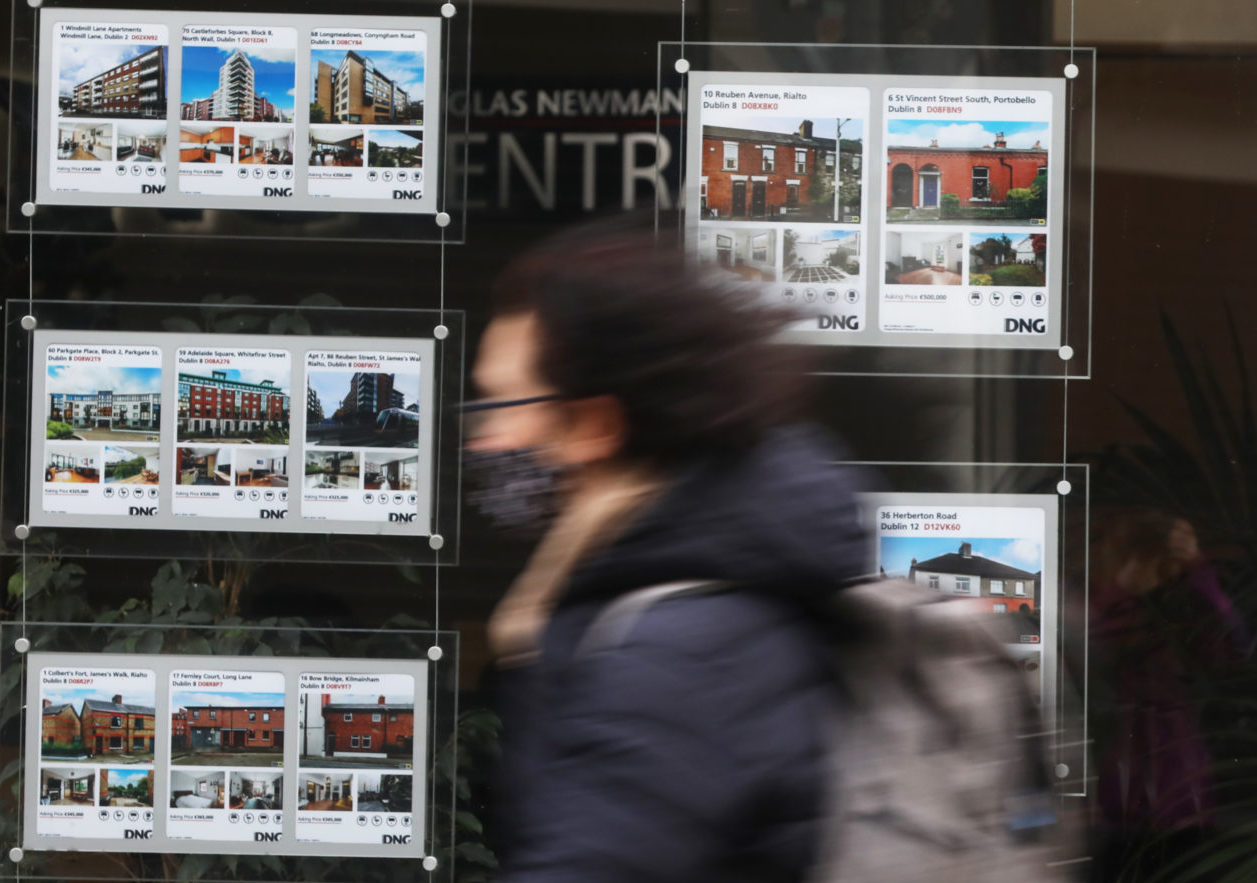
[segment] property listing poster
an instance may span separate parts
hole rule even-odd
[[[70,665],[41,667],[38,671],[40,719],[38,805],[35,815],[36,834],[41,837],[128,840],[149,838],[153,829],[153,767],[156,732],[156,675],[152,670],[135,668],[102,668]]]
[[[865,327],[867,295],[867,137],[870,90],[857,86],[712,84],[701,86],[698,118],[701,128],[701,160],[692,167],[700,182],[689,210],[697,217],[696,254],[699,263],[729,277],[759,286],[767,299],[799,306],[808,318],[799,322],[800,329],[855,333]]]
[[[292,359],[288,350],[196,347],[178,349],[176,480],[173,497],[173,514],[197,517],[284,519],[288,510],[289,450]]]
[[[413,523],[418,510],[421,357],[418,353],[331,350],[306,353],[306,404],[302,508],[303,518],[377,522]]]
[[[1045,654],[1052,646],[1058,607],[1055,560],[1057,498],[1050,495],[898,494],[866,497],[865,510],[876,540],[876,566],[883,575],[906,580],[961,599],[982,612],[1011,622],[1015,643],[1010,649],[1032,681],[1044,684]]]
[[[279,672],[212,670],[175,670],[170,673],[170,748],[168,786],[167,835],[172,839],[227,841],[279,842],[283,823],[285,708],[285,677]]]
[[[882,265],[885,270],[878,311],[881,331],[898,333],[983,335],[1044,339],[1060,331],[1050,327],[1050,250],[1061,246],[1051,240],[1049,228],[1053,94],[1045,90],[965,89],[916,86],[887,88],[884,93],[884,169]]]
[[[403,845],[411,842],[414,814],[415,678],[406,674],[339,673],[301,673],[298,702],[300,747],[296,805],[297,841],[304,842]]]
[[[158,347],[138,345],[52,344],[45,348],[45,392],[42,404],[46,440],[42,450],[42,478],[40,496],[42,511],[52,514],[91,514],[127,517],[152,517],[159,508],[162,353]]]
[[[293,197],[297,32],[291,27],[189,24],[182,30],[182,78],[180,87],[179,188],[182,193],[287,198]]]
[[[169,31],[164,23],[61,21],[52,30],[51,47],[53,87],[44,92],[43,110],[52,127],[47,159],[48,183],[52,191],[155,196],[165,190],[168,157],[166,116],[169,61]]]
[[[310,125],[308,139],[308,189],[311,197],[389,200],[420,200],[425,193],[424,152],[424,118],[426,34],[418,30],[356,29],[314,29],[310,35]]]

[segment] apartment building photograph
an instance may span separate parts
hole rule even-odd
[[[365,52],[315,49],[311,54],[311,90],[310,123],[423,125],[424,55],[418,52],[380,51]]]
[[[894,223],[991,223],[1046,219],[1046,178],[1050,129],[1048,122],[1001,121],[997,122],[969,121],[948,124],[929,120],[891,120],[887,124],[887,221]]]
[[[115,160],[120,163],[158,163],[166,161],[167,132],[165,122],[146,122],[126,121],[117,123],[116,131]]]
[[[294,118],[294,93],[296,84],[295,49],[269,47],[250,50],[213,46],[184,46],[180,116],[182,120],[290,123]]]
[[[168,48],[163,45],[102,43],[76,43],[73,52],[63,52],[58,77],[59,115],[63,117],[110,117],[148,119],[166,118],[168,71]]]
[[[99,123],[60,123],[57,130],[56,159],[63,161],[103,162],[112,160],[113,130],[112,125]]]
[[[418,130],[372,129],[368,133],[368,151],[367,166],[375,168],[397,168],[415,169],[423,167],[423,131]]]
[[[309,165],[313,167],[362,167],[364,155],[364,135],[362,130],[336,127],[311,125],[309,133]]]
[[[420,378],[419,372],[356,372],[329,370],[308,371],[307,395],[306,444],[323,447],[418,447]]]
[[[179,159],[180,163],[205,164],[233,164],[235,153],[235,129],[230,126],[218,126],[210,124],[185,123],[180,126],[180,146]]]
[[[265,370],[248,367],[211,370],[208,374],[179,372],[177,385],[178,399],[177,431],[180,441],[210,441],[226,439],[272,444],[287,444],[290,407],[290,394],[273,378],[283,376],[276,366],[268,366]]]
[[[48,366],[46,383],[47,403],[46,438],[125,442],[158,441],[161,421],[160,368],[113,366],[89,368],[76,365],[53,364]]]
[[[238,128],[238,162],[242,164],[285,165],[291,166],[293,162],[294,133],[290,127],[243,125]]]
[[[700,179],[700,216],[705,219],[744,221],[781,220],[857,223],[862,210],[863,120],[819,116],[815,119],[793,119],[785,117],[753,117],[736,127],[704,125],[702,132],[702,165]]]

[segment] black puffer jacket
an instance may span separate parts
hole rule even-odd
[[[819,720],[831,710],[835,689],[828,679],[816,632],[824,599],[866,565],[865,537],[856,523],[851,471],[833,465],[834,452],[808,430],[783,430],[740,460],[698,464],[686,470],[658,502],[609,548],[578,567],[546,630],[539,662],[509,675],[499,684],[505,728],[501,804],[503,875],[506,883],[685,883],[798,880],[815,848],[825,754]],[[734,591],[668,598],[649,608],[620,645],[590,655],[574,653],[592,619],[614,597],[637,588],[678,580],[736,581]]]

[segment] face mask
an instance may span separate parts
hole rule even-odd
[[[523,538],[535,538],[546,532],[557,513],[562,474],[559,468],[545,464],[534,449],[516,449],[504,451],[465,452],[464,463],[470,489],[465,499],[496,528]]]

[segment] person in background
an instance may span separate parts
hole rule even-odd
[[[483,399],[468,406],[479,418],[468,445],[474,453],[533,457],[555,476],[556,518],[489,620],[489,638],[497,660],[503,755],[497,794],[503,883],[643,883],[803,880],[816,851],[824,808],[825,720],[836,696],[818,629],[828,597],[867,566],[866,536],[857,522],[852,472],[837,465],[835,445],[802,419],[804,376],[797,354],[773,341],[793,315],[763,307],[750,287],[699,273],[675,251],[629,230],[603,228],[564,235],[518,258],[495,286],[495,312],[481,342],[473,377]],[[723,587],[673,595],[644,609],[611,645],[585,653],[581,641],[608,604],[638,589],[677,581],[719,582]]]

